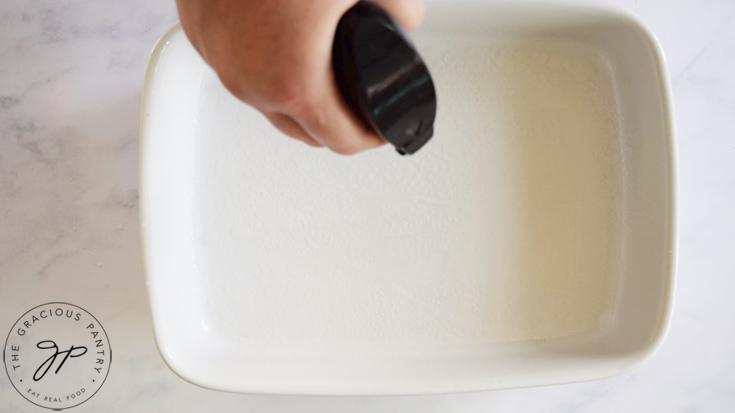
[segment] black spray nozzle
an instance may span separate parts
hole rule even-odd
[[[346,102],[365,125],[394,146],[401,155],[412,154],[421,148],[433,135],[433,124],[436,112],[436,97],[433,83],[428,70],[402,28],[386,11],[371,3],[361,1],[345,13],[339,22],[333,46],[333,67],[340,90]]]

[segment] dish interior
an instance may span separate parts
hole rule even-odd
[[[625,17],[608,10],[570,5],[470,5],[431,5],[424,25],[412,38],[431,71],[437,89],[438,109],[434,138],[414,156],[401,157],[389,146],[348,158],[283,137],[260,113],[234,99],[197,55],[179,28],[169,33],[159,51],[145,103],[143,141],[143,224],[149,282],[157,339],[164,357],[176,372],[195,383],[224,390],[275,393],[383,394],[469,390],[582,380],[619,373],[642,360],[662,333],[669,289],[670,213],[667,113],[655,46],[644,31]]]

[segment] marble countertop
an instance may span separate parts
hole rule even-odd
[[[110,375],[98,395],[72,411],[130,411],[385,412],[477,412],[494,411],[617,412],[621,411],[708,412],[735,412],[735,150],[735,1],[611,0],[642,18],[658,36],[666,55],[674,93],[679,165],[679,256],[674,316],[667,340],[655,357],[631,373],[601,381],[537,388],[449,395],[378,398],[282,397],[222,393],[199,388],[180,379],[166,367],[155,346],[143,272],[138,221],[138,136],[141,89],[147,58],[156,38],[177,19],[174,1],[40,0],[0,3],[0,333],[7,331],[25,311],[45,302],[66,301],[88,309],[103,323],[116,353]],[[0,374],[0,411],[43,411],[18,395],[5,374]]]

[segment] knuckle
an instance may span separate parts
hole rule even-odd
[[[286,78],[273,80],[268,86],[266,90],[267,99],[275,106],[283,112],[293,116],[299,116],[308,109],[308,103],[304,96],[302,87],[296,81]]]
[[[239,84],[234,77],[221,73],[218,75],[222,84],[230,93],[239,98],[241,98],[241,90]]]
[[[217,73],[217,74],[222,85],[231,93],[237,98],[243,101],[247,101],[247,96],[245,95],[245,91],[236,76],[229,75],[226,71],[222,70]]]

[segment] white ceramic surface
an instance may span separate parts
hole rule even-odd
[[[661,343],[670,315],[673,275],[673,143],[669,87],[659,46],[646,29],[629,15],[602,5],[572,2],[549,4],[431,4],[424,25],[413,37],[432,72],[438,90],[439,110],[434,139],[414,157],[400,157],[387,147],[354,157],[341,157],[283,138],[260,114],[230,96],[192,48],[180,28],[170,29],[153,52],[145,87],[141,136],[141,217],[150,297],[158,346],[168,365],[184,379],[209,388],[240,392],[300,394],[414,394],[505,388],[588,380],[624,373],[647,358]]]

